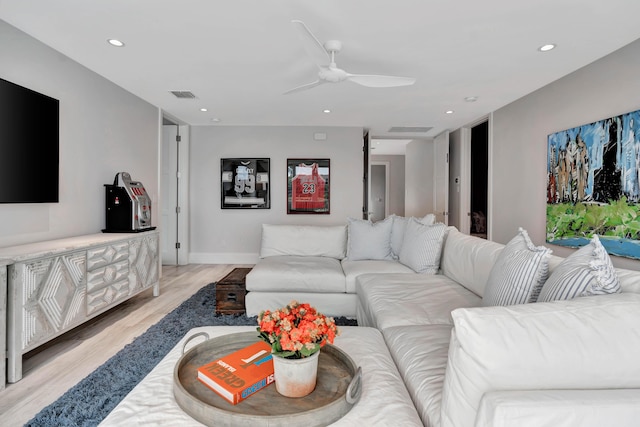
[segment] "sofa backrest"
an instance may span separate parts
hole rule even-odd
[[[640,271],[626,269],[620,268],[616,268],[616,272],[623,292],[627,292],[640,293]],[[553,255],[549,259],[549,275],[551,275],[555,269],[565,258]]]
[[[335,226],[279,225],[263,224],[260,254],[260,258],[291,255],[298,256],[314,256],[335,258],[340,260],[346,257],[347,229],[346,225]]]
[[[495,242],[464,234],[451,226],[444,243],[441,261],[441,273],[462,285],[479,296],[483,296],[485,287],[492,268],[504,245]]]

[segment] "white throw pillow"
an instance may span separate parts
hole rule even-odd
[[[518,234],[505,246],[491,270],[483,298],[483,306],[503,306],[535,302],[548,275],[548,260],[552,251],[544,246],[535,246],[531,241],[526,231],[520,228]]]
[[[443,242],[447,226],[443,224],[425,225],[415,218],[410,218],[407,223],[402,246],[399,256],[399,261],[403,264],[411,268],[418,273],[429,274],[436,274],[439,268]]]
[[[389,217],[387,219],[374,223],[370,221],[348,218],[348,242],[347,259],[352,260],[387,260],[392,259],[391,244],[391,234],[393,222],[393,218]]]
[[[408,220],[407,218],[395,215],[391,215],[392,220],[393,222],[391,236],[391,248],[394,259],[398,259],[404,238],[405,231]]]
[[[431,225],[435,224],[436,217],[435,216],[433,213],[429,213],[431,214],[428,214],[424,217],[420,219],[418,219],[420,222],[426,225]]]
[[[594,235],[590,242],[569,256],[558,265],[543,286],[537,301],[542,302],[571,299],[575,297],[619,293],[621,289],[615,269],[606,250],[602,245],[597,235]]]

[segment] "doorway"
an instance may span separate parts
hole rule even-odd
[[[371,210],[369,219],[373,222],[384,220],[389,214],[389,179],[388,175],[389,169],[389,162],[381,162],[371,161],[371,196],[369,206]]]
[[[161,155],[161,181],[160,185],[161,201],[161,222],[162,226],[161,239],[162,265],[188,265],[188,250],[189,246],[188,219],[189,212],[188,205],[188,166],[189,144],[189,127],[179,124],[171,118],[163,117]]]
[[[489,131],[488,120],[471,127],[470,160],[470,198],[469,202],[470,210],[470,234],[482,238],[487,239],[488,189],[488,151]]]

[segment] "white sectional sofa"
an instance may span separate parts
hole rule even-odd
[[[590,246],[565,259],[551,256],[548,249],[514,241],[521,234],[505,245],[465,235],[449,226],[441,248],[438,274],[419,274],[398,260],[351,261],[356,293],[348,293],[345,274],[344,295],[334,291],[335,300],[348,299],[340,314],[344,314],[354,298],[358,325],[375,327],[381,331],[416,408],[426,426],[461,427],[540,426],[639,426],[640,411],[640,272],[613,268],[601,259],[603,255]],[[531,302],[547,291],[545,285],[584,280],[588,284],[583,293],[595,295],[550,302]],[[494,304],[506,275],[516,282],[518,292],[524,289],[524,280],[539,287],[526,290],[523,303],[500,306]],[[252,310],[262,309],[266,300],[281,307],[292,298],[313,301],[314,292],[288,292],[283,288],[274,299],[269,292],[259,291]],[[513,260],[526,253],[530,270],[512,269]],[[273,268],[271,281],[277,282],[277,270]],[[254,268],[260,273],[266,257]],[[350,268],[342,257],[343,273]],[[334,299],[328,298],[323,301],[330,308]],[[614,277],[616,288],[607,288]],[[286,262],[279,267],[286,269]]]
[[[285,306],[293,299],[308,302],[326,315],[356,317],[356,276],[365,273],[415,273],[412,269],[398,262],[392,258],[376,260],[360,260],[354,261],[347,258],[348,245],[348,227],[344,225],[339,226],[275,225],[263,224],[260,259],[246,278],[246,288],[248,292],[245,298],[246,315],[253,316],[268,308],[273,309]]]

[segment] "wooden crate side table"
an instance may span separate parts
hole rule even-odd
[[[245,298],[246,292],[245,279],[251,268],[236,268],[216,284],[216,315],[225,314],[240,315],[245,314]]]

